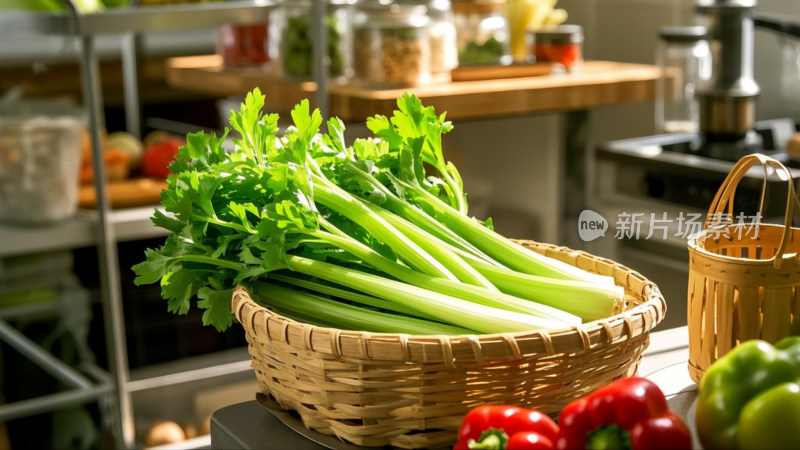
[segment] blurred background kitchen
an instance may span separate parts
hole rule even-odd
[[[666,147],[636,140],[661,133],[655,100],[659,96],[658,65],[666,42],[698,43],[708,35],[664,31],[664,27],[702,25],[697,0],[489,0],[335,1],[318,4],[303,0],[211,2],[126,1],[76,0],[73,11],[60,0],[0,0],[0,339],[0,448],[208,447],[208,415],[223,405],[251,399],[255,384],[240,329],[221,334],[202,325],[196,312],[182,318],[167,314],[157,286],[135,287],[130,267],[164,237],[147,219],[158,202],[167,162],[188,131],[219,130],[247,90],[257,85],[267,94],[268,108],[283,112],[304,96],[330,112],[359,117],[359,105],[384,105],[375,96],[387,90],[419,89],[424,102],[449,101],[436,87],[464,83],[475,88],[448,112],[456,127],[445,139],[447,155],[461,171],[473,215],[492,218],[501,234],[587,249],[638,270],[662,286],[670,309],[662,328],[686,325],[686,237],[667,239],[616,239],[615,228],[621,213],[666,214],[673,222],[681,212],[702,212],[725,164],[686,182],[682,166],[652,163],[652,152],[631,156],[626,149],[657,151]],[[761,26],[752,34],[752,75],[760,90],[755,103],[755,119],[778,123],[755,127],[785,149],[800,117],[800,40]],[[800,22],[800,3],[795,0],[759,0],[755,11],[789,22]],[[586,208],[597,212],[609,223],[606,235],[590,242],[578,235],[578,214]],[[98,201],[96,163],[103,159],[106,198]],[[328,31],[325,46],[311,32],[314,18]],[[72,13],[88,17],[79,27],[85,38],[73,37]],[[347,126],[350,138],[366,133],[361,117]],[[518,101],[503,106],[509,86],[519,86]],[[327,60],[312,57],[314,45],[327,49]],[[692,191],[670,191],[678,183]],[[317,95],[318,89],[331,91],[331,97]],[[107,372],[123,376],[114,384]],[[96,64],[96,74],[80,70]],[[40,148],[38,155],[19,149]],[[519,78],[538,78],[526,85]],[[94,101],[98,108],[79,108]]]

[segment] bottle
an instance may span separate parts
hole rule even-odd
[[[430,20],[427,15],[427,8],[423,5],[403,4],[362,0],[356,4],[353,20],[354,44],[354,82],[363,86],[378,88],[385,88],[420,85],[429,82],[431,77],[430,62],[430,45],[429,38]]]
[[[510,38],[507,18],[505,13],[507,4],[505,0],[453,0],[452,4],[458,44],[458,60],[459,66],[496,65],[508,65],[511,61],[509,42]]]
[[[659,31],[659,36],[656,63],[662,73],[657,82],[655,120],[656,131],[660,133],[696,133],[699,128],[699,105],[696,96],[696,90],[710,79],[712,68],[711,54],[707,39],[707,28],[700,26],[686,26],[682,27],[662,27]]]

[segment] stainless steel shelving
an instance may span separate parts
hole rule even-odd
[[[80,210],[73,218],[49,226],[35,227],[23,227],[12,225],[0,225],[0,258],[25,253],[36,253],[90,246],[96,245],[96,227],[98,219],[98,211],[88,210]],[[109,219],[117,242],[129,241],[166,236],[166,231],[154,226],[150,220],[154,207],[138,207],[109,211]]]
[[[4,11],[0,15],[0,32],[5,36],[22,37],[48,35],[70,35],[95,36],[103,34],[121,34],[151,31],[208,28],[228,23],[251,24],[266,20],[268,8],[275,5],[275,0],[242,0],[228,2],[189,4],[161,5],[141,7],[124,7],[107,9],[89,14],[75,14],[71,11],[59,12],[50,12]]]
[[[120,448],[132,448],[136,446],[131,392],[143,388],[181,382],[199,376],[216,376],[227,370],[241,370],[246,359],[215,369],[199,370],[185,375],[177,374],[132,380],[128,364],[118,260],[116,250],[116,242],[164,235],[146,220],[152,213],[152,207],[112,212],[105,187],[104,167],[99,163],[95,168],[94,182],[97,193],[97,210],[80,214],[75,218],[48,229],[15,229],[11,227],[0,227],[0,241],[4,242],[0,256],[97,244],[105,326],[111,373],[111,377],[105,377],[94,368],[85,369],[98,377],[98,384],[83,377],[75,378],[75,372],[42,354],[34,344],[5,327],[0,328],[0,338],[12,343],[27,356],[64,377],[77,389],[60,396],[78,396],[77,400],[114,393],[115,431]],[[0,12],[0,38],[17,39],[48,35],[75,36],[80,44],[80,60],[83,102],[89,116],[93,161],[103,161],[100,134],[104,122],[100,78],[95,42],[96,36],[110,34],[126,35],[122,48],[127,124],[138,135],[138,93],[136,87],[135,34],[150,31],[216,27],[226,23],[249,24],[266,22],[271,8],[276,4],[275,0],[234,1],[230,2],[119,8],[81,15],[70,1],[62,0],[69,6],[69,11],[53,13],[23,12]],[[0,417],[16,417],[34,409],[9,404],[0,406]],[[32,399],[36,412],[46,407],[57,409],[61,404],[53,398]]]

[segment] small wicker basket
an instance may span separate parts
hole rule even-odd
[[[760,154],[744,156],[734,167],[723,182],[709,210],[704,230],[688,242],[690,258],[688,291],[689,371],[693,380],[699,383],[706,369],[717,359],[745,340],[762,339],[773,343],[789,334],[800,334],[800,262],[797,255],[800,248],[800,230],[791,226],[796,197],[790,171],[778,161]],[[787,184],[787,203],[783,225],[742,223],[733,223],[733,205],[736,188],[749,169],[760,163],[765,167],[760,212],[763,208],[767,178],[766,168],[771,166]],[[715,225],[712,219],[727,218]]]
[[[620,303],[618,313],[608,318],[567,329],[484,335],[428,336],[347,331],[300,323],[279,315],[255,303],[244,288],[237,289],[232,298],[232,310],[245,329],[254,368],[263,394],[270,395],[285,409],[296,410],[307,428],[362,446],[391,446],[403,448],[433,448],[453,445],[462,419],[471,407],[485,403],[525,405],[556,415],[565,404],[621,377],[636,374],[642,353],[649,343],[649,331],[664,318],[666,304],[656,285],[635,272],[612,261],[565,248],[525,241],[519,241],[528,248],[593,272],[613,277],[626,291],[624,304]]]

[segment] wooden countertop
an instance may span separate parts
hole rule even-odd
[[[406,91],[414,93],[427,105],[448,113],[448,119],[484,118],[526,114],[578,110],[601,106],[653,100],[655,92],[655,83],[660,71],[656,66],[606,61],[586,61],[579,73],[567,75],[550,75],[515,78],[438,83],[403,89],[371,90],[349,85],[330,85],[331,114],[345,121],[361,121],[375,114],[391,114],[396,107],[396,99]],[[168,59],[166,75],[167,81],[173,87],[222,96],[234,95],[241,96],[258,86],[267,97],[267,102],[273,110],[286,111],[303,98],[313,99],[316,86],[313,82],[293,84],[282,81],[263,70],[255,68],[225,68],[218,54]]]

